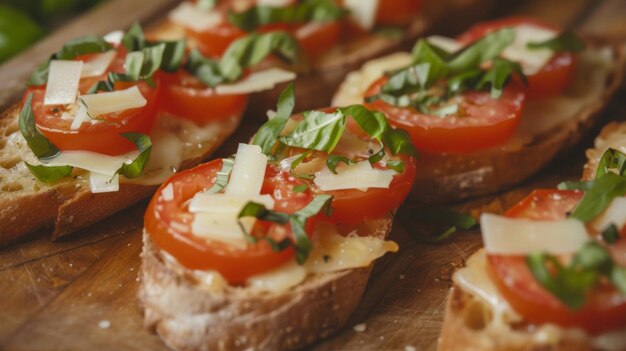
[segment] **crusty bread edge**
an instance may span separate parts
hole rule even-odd
[[[327,337],[343,327],[360,300],[370,274],[371,267],[347,270],[324,274],[310,275],[304,282],[284,293],[258,293],[245,288],[230,287],[224,292],[210,292],[202,290],[196,282],[180,272],[181,266],[173,268],[170,262],[166,262],[145,232],[138,297],[144,313],[145,325],[158,333],[167,345],[176,350],[287,350],[296,349],[312,344],[318,339]],[[392,215],[375,221],[375,228],[369,235],[381,238],[387,237],[391,229]],[[174,300],[178,305],[172,307]]]

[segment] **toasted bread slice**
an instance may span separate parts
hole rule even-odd
[[[604,350],[617,351],[626,349],[626,328],[596,336],[591,336],[582,330],[573,328],[562,328],[552,324],[534,325],[524,321],[507,303],[490,280],[486,265],[486,256],[484,250],[480,250],[468,260],[466,267],[456,272],[453,278],[454,284],[447,301],[442,330],[438,346],[438,351],[479,351],[537,351],[541,350],[560,351],[581,351]]]
[[[349,41],[345,40],[337,47],[321,55],[309,68],[299,67],[290,67],[299,71],[297,82],[296,101],[298,101],[298,109],[305,110],[328,106],[335,91],[342,81],[347,73],[359,68],[368,60],[400,50],[409,48],[419,37],[424,35],[445,21],[448,28],[461,28],[487,16],[498,2],[491,0],[439,0],[424,2],[424,7],[411,23],[404,28],[400,28],[391,35],[382,32]],[[274,89],[252,95],[250,106],[251,115],[265,116],[266,110],[275,108],[274,104],[286,84],[282,84]],[[167,39],[175,39],[185,37],[184,29],[168,21],[164,21],[146,31],[148,35],[154,38]],[[194,46],[190,38],[189,45]]]
[[[39,229],[53,227],[52,238],[56,239],[80,229],[123,209],[151,195],[159,184],[169,172],[160,172],[156,170],[150,185],[137,184],[141,177],[136,181],[121,182],[119,191],[115,192],[93,194],[90,190],[89,180],[79,174],[72,178],[68,178],[51,185],[39,181],[31,174],[22,160],[31,161],[35,159],[19,130],[18,119],[21,106],[15,105],[0,115],[0,228],[0,246],[7,244]],[[151,159],[157,160],[165,158],[174,150],[180,164],[162,165],[176,167],[180,169],[190,168],[208,157],[235,129],[242,116],[233,116],[229,119],[199,127],[191,122],[169,116],[160,116],[152,133],[164,136],[165,143],[160,147],[161,141],[153,139],[153,147]],[[151,170],[150,162],[146,168],[147,173]],[[177,146],[171,147],[172,140]]]
[[[573,83],[562,96],[527,102],[522,120],[514,137],[503,146],[472,153],[454,154],[442,154],[422,153],[418,163],[419,173],[411,196],[420,201],[432,203],[450,202],[498,192],[521,182],[533,175],[558,155],[575,145],[597,121],[601,112],[620,86],[623,77],[626,60],[626,51],[622,45],[607,44],[599,40],[590,42],[588,50],[579,54]],[[362,102],[364,93],[370,84],[385,71],[407,65],[411,59],[408,55],[400,53],[372,62],[359,71],[351,73],[335,95],[333,103],[338,106]]]
[[[302,283],[284,292],[261,292],[250,287],[238,287],[228,286],[224,290],[214,291],[207,289],[196,272],[183,267],[154,246],[149,236],[145,232],[138,298],[144,311],[146,326],[156,331],[169,347],[178,350],[287,350],[300,348],[333,334],[344,325],[360,300],[372,267],[344,270],[329,273],[308,275]],[[380,219],[365,221],[359,234],[385,239],[391,230],[392,214]]]

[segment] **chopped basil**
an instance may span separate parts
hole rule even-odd
[[[620,236],[619,231],[616,225],[615,224],[611,224],[605,228],[602,232],[601,235],[604,241],[609,244],[613,244],[615,243],[619,240]]]
[[[53,157],[59,153],[59,149],[42,134],[38,129],[35,122],[35,117],[32,108],[32,103],[33,95],[31,92],[20,112],[18,122],[21,133],[31,150],[37,158],[42,159]]]
[[[217,172],[215,184],[205,192],[210,193],[218,193],[224,189],[227,185],[229,180],[230,172],[231,174],[234,164],[234,160],[230,158],[223,158],[222,161],[222,165],[221,170]]]
[[[576,310],[581,308],[584,304],[586,294],[597,284],[601,277],[606,277],[624,294],[626,294],[626,286],[624,278],[624,267],[618,266],[613,260],[607,249],[593,241],[589,241],[576,253],[569,266],[563,266],[555,256],[545,253],[534,253],[528,256],[526,260],[530,271],[540,284],[571,309]]]
[[[312,21],[335,21],[340,19],[346,14],[346,10],[341,7],[331,0],[304,0],[293,6],[278,7],[259,5],[242,12],[228,12],[228,19],[231,24],[248,32],[251,32],[263,26],[274,23],[294,24]]]
[[[491,88],[491,95],[494,99],[498,99],[501,97],[504,87],[511,77],[515,75],[526,81],[526,78],[519,63],[499,58],[492,59],[492,66],[482,77],[482,78],[476,87],[479,89],[483,89],[489,85]]]
[[[166,45],[162,55],[160,69],[166,72],[170,72],[170,73],[178,71],[182,65],[186,50],[187,46],[185,40],[179,40],[175,41],[161,41],[156,45]]]
[[[300,50],[298,42],[289,34],[283,31],[276,31],[267,33],[253,33],[248,35],[233,42],[224,54],[221,59],[210,59],[205,57],[196,50],[192,50],[185,67],[186,70],[196,77],[207,86],[212,87],[222,83],[226,83],[235,81],[241,78],[246,68],[256,65],[268,56],[274,54],[287,62],[293,63],[297,61]]]
[[[557,189],[562,190],[576,190],[587,191],[591,189],[594,183],[594,181],[566,181],[558,184]]]
[[[253,217],[258,219],[283,225],[289,223],[294,236],[295,242],[287,239],[277,242],[273,239],[268,237],[258,238],[246,232],[242,224],[239,223],[242,229],[243,234],[249,242],[256,243],[261,240],[268,242],[274,251],[281,251],[289,247],[293,247],[296,253],[296,259],[299,264],[304,264],[310,254],[312,247],[311,242],[307,235],[305,228],[307,219],[316,215],[323,211],[327,216],[330,215],[332,196],[328,195],[317,195],[313,199],[307,206],[292,214],[288,214],[266,209],[264,205],[258,203],[248,202],[240,212],[237,218],[248,217]]]
[[[32,174],[39,180],[46,183],[53,183],[63,178],[71,176],[73,168],[72,166],[56,166],[34,165],[24,162],[27,167]]]
[[[612,203],[615,198],[626,194],[626,177],[618,175],[614,173],[608,173],[595,180],[592,187],[586,192],[581,201],[574,210],[571,215],[571,217],[578,219],[585,223],[589,222],[602,212]]]
[[[122,136],[135,144],[140,153],[131,163],[124,163],[116,173],[128,178],[135,178],[141,175],[146,164],[150,158],[152,143],[149,136],[139,133],[129,132],[120,134]]]
[[[346,125],[346,117],[341,112],[327,113],[320,111],[309,111],[293,131],[285,136],[279,137],[280,142],[289,146],[316,150],[326,152],[330,154],[340,140]]]
[[[334,174],[337,174],[336,168],[339,164],[340,163],[344,163],[347,165],[351,165],[356,164],[356,162],[344,156],[336,155],[329,155],[326,161],[326,165],[330,171]]]
[[[296,193],[301,193],[305,192],[308,188],[309,187],[305,184],[299,184],[301,185],[294,186],[292,189],[293,192]]]
[[[626,155],[620,151],[609,147],[600,159],[596,171],[596,179],[603,176],[610,172],[623,176],[626,175]]]
[[[452,56],[448,61],[447,65],[451,73],[455,74],[479,67],[482,64],[498,57],[509,46],[514,42],[516,34],[515,28],[504,28],[486,35]]]
[[[143,48],[142,50],[128,53],[125,60],[125,68],[127,77],[132,81],[136,81],[148,79],[159,69],[165,48],[165,44],[161,44],[155,46]]]
[[[134,23],[128,31],[123,35],[121,42],[128,52],[136,51],[143,49],[146,45],[146,40],[143,31],[141,27],[138,23]]]
[[[585,47],[586,47],[585,43],[579,35],[572,29],[567,29],[569,30],[564,31],[554,38],[541,42],[529,42],[527,45],[528,48],[533,49],[539,49],[546,48],[551,50],[555,52],[573,52],[575,53],[584,51]]]
[[[389,160],[387,163],[387,167],[388,167],[398,173],[403,173],[404,171],[404,162],[399,160]]]
[[[45,62],[38,66],[31,76],[26,85],[36,86],[47,84],[49,63],[53,60],[70,60],[85,54],[106,52],[114,48],[102,38],[100,37],[90,35],[74,39],[66,42],[60,50],[55,53]]]
[[[290,82],[289,86],[282,91],[277,104],[277,110],[275,116],[267,122],[261,126],[254,137],[252,144],[260,146],[264,155],[272,155],[272,152],[277,140],[285,126],[291,115],[295,106],[295,91],[294,84]]]

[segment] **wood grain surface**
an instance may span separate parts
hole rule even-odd
[[[0,252],[0,349],[9,350],[167,350],[159,338],[142,328],[142,318],[135,299],[142,221],[146,202],[138,205],[59,242],[51,242],[44,233]],[[385,257],[377,263],[362,301],[346,328],[330,339],[322,341],[312,348],[318,350],[434,350],[442,321],[444,301],[450,286],[451,273],[473,252],[480,247],[480,236],[475,232],[461,233],[440,244],[420,244],[411,237],[424,229],[411,220],[416,204],[406,204],[400,211],[391,236],[401,247],[400,252]],[[101,34],[114,28],[127,26],[136,20],[147,23],[173,5],[174,0],[131,1],[111,0],[55,33],[22,55],[0,67],[0,106],[10,103],[19,92],[25,76],[60,43],[79,33]],[[497,15],[520,14],[531,15],[563,25],[570,25],[592,33],[626,39],[626,3],[621,0],[531,0],[517,2]],[[519,187],[503,194],[459,204],[454,207],[477,216],[483,211],[502,212],[537,187],[552,187],[562,180],[578,178],[582,171],[584,149],[591,144],[594,130],[583,144],[555,162],[543,172]],[[237,141],[248,139],[256,128],[255,123],[247,123],[219,151],[218,155],[228,155],[235,151]],[[621,91],[610,107],[603,122],[626,115],[626,91]],[[357,332],[352,327],[363,323],[365,330]]]

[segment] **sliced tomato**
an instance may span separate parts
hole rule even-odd
[[[218,271],[229,283],[244,283],[248,277],[276,268],[294,257],[294,251],[290,248],[280,252],[274,252],[266,241],[261,241],[242,248],[194,236],[191,232],[192,214],[187,210],[188,202],[195,194],[211,187],[214,183],[217,172],[221,169],[222,161],[216,160],[192,169],[178,173],[161,186],[151,201],[144,218],[144,225],[156,246],[174,256],[184,266],[190,269]],[[302,208],[313,199],[310,191],[296,193],[290,190],[299,183],[294,179],[282,179],[274,181],[274,176],[269,175],[263,187],[262,193],[272,194],[275,198],[275,209],[289,213]],[[268,235],[277,240],[293,236],[288,226],[282,226],[266,223],[254,229],[265,230]],[[174,197],[170,200],[162,197],[162,188],[172,185]],[[314,219],[309,219],[307,232],[312,232],[309,227],[314,225]],[[272,174],[269,168],[267,174]]]
[[[378,6],[376,16],[376,24],[381,25],[404,25],[408,24],[415,19],[416,16],[422,8],[422,0],[380,0]]]
[[[295,37],[299,43],[302,49],[308,58],[313,61],[321,55],[337,45],[341,37],[342,31],[342,23],[335,21],[325,21],[323,22],[311,22],[298,27],[294,32]]]
[[[540,71],[535,74],[528,76],[528,89],[527,94],[529,98],[544,98],[559,95],[570,85],[573,79],[575,71],[575,55],[571,53],[555,53],[551,59]],[[460,43],[467,45],[481,38],[491,32],[507,27],[513,27],[527,25],[538,27],[559,32],[561,28],[548,23],[525,17],[511,17],[481,23],[474,26],[457,38]]]
[[[536,280],[526,264],[525,257],[513,256],[487,255],[491,274],[498,289],[513,308],[528,321],[535,324],[552,323],[566,327],[579,327],[593,334],[597,334],[620,328],[626,325],[626,297],[609,284],[601,284],[587,295],[585,303],[581,309],[577,310],[570,309],[548,291]],[[583,194],[577,191],[537,190],[506,213],[506,216],[517,218],[526,218],[534,220],[547,220],[564,219],[576,206]]]
[[[248,95],[244,94],[224,95],[218,95],[214,89],[208,88],[202,84],[199,80],[183,70],[173,73],[160,73],[159,75],[162,86],[161,98],[159,100],[159,109],[164,112],[183,118],[191,120],[197,124],[201,125],[214,121],[218,121],[242,115],[246,108],[248,99]]]
[[[411,107],[398,107],[379,100],[370,104],[372,108],[383,112],[391,125],[404,129],[409,133],[416,148],[421,151],[437,153],[468,153],[500,145],[506,142],[513,135],[520,120],[525,100],[525,95],[523,89],[519,84],[511,83],[505,88],[501,97],[497,99],[492,98],[489,92],[471,91],[460,94],[455,101],[459,106],[460,116],[440,116],[423,114]],[[365,94],[366,97],[378,94],[389,78],[383,77],[374,83]]]
[[[96,123],[84,122],[77,131],[70,128],[72,119],[62,119],[65,106],[43,105],[46,86],[33,86],[28,88],[23,95],[24,102],[31,93],[33,94],[32,107],[38,129],[55,145],[61,150],[79,150],[90,151],[108,155],[118,155],[137,149],[133,143],[119,134],[133,131],[149,135],[156,120],[159,86],[158,81],[156,87],[150,87],[146,82],[133,83],[117,82],[114,90],[124,90],[136,84],[147,101],[146,106],[115,113],[97,116],[100,122]],[[124,56],[123,49],[119,49],[120,53],[112,63],[105,74],[100,76],[81,79],[79,86],[80,93],[84,94],[98,81],[105,80],[108,72],[124,72]],[[76,60],[89,59],[92,55],[84,55],[76,58]]]

